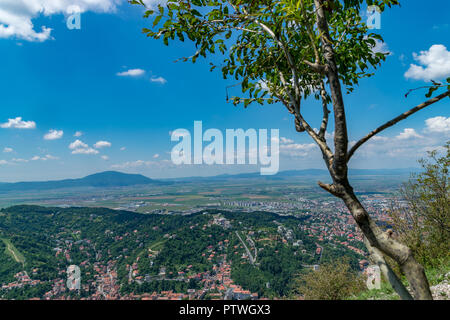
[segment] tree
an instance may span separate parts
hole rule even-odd
[[[402,298],[411,299],[410,295],[386,263],[383,254],[392,258],[405,273],[416,299],[433,299],[423,268],[414,258],[410,249],[383,230],[371,218],[356,196],[348,179],[348,163],[358,148],[378,133],[419,111],[445,98],[450,96],[450,84],[433,83],[428,94],[430,98],[436,90],[445,87],[447,91],[407,111],[367,134],[349,149],[346,114],[342,89],[352,92],[360,79],[371,76],[370,68],[377,68],[386,57],[387,53],[373,52],[378,41],[383,41],[381,36],[372,32],[358,14],[363,4],[376,5],[382,12],[388,7],[400,4],[398,0],[234,0],[169,0],[166,5],[158,5],[158,12],[148,9],[143,17],[153,17],[152,29],[144,28],[142,32],[155,39],[162,39],[166,45],[176,39],[182,42],[187,38],[195,44],[198,51],[182,60],[195,62],[199,56],[217,54],[223,57],[222,72],[224,78],[232,77],[240,82],[244,97],[231,97],[234,104],[243,103],[245,107],[254,102],[261,104],[281,103],[293,115],[296,131],[307,133],[319,147],[333,182],[329,184],[318,182],[319,186],[338,198],[342,199],[366,238],[366,245],[386,276]],[[320,129],[316,131],[302,115],[302,100],[312,96],[320,101],[323,112]],[[334,131],[333,146],[328,145],[326,134],[331,111],[334,116]],[[144,0],[131,0],[130,3],[144,5]],[[211,62],[211,69],[218,67]],[[327,108],[331,102],[332,111]]]
[[[401,194],[406,202],[405,206],[398,204],[390,212],[394,234],[398,236],[402,241],[410,247],[416,258],[423,264],[431,267],[435,267],[443,260],[448,260],[450,249],[450,183],[449,179],[450,153],[450,142],[447,142],[444,149],[444,153],[440,158],[436,150],[429,152],[429,159],[423,159],[419,161],[425,171],[414,175],[410,181],[404,184],[401,190]]]
[[[310,271],[304,276],[298,279],[299,286],[296,290],[307,300],[342,300],[356,294],[364,289],[364,283],[363,278],[352,271],[348,262],[343,260],[330,263],[322,264],[319,270],[315,271]]]

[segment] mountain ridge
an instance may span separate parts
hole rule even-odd
[[[324,169],[303,169],[299,170],[289,170],[281,171],[274,175],[270,176],[266,176],[262,175],[258,172],[235,174],[224,174],[213,176],[200,176],[176,178],[162,179],[160,180],[169,181],[197,181],[216,180],[239,179],[248,179],[255,178],[271,180],[279,180],[287,177],[314,176],[329,176],[328,170]],[[421,168],[404,168],[400,169],[349,169],[349,176],[385,175],[408,175],[413,172],[418,172]]]
[[[291,170],[281,171],[275,175],[271,176],[263,176],[258,172],[235,174],[225,174],[213,176],[205,176],[158,179],[159,180],[152,179],[140,174],[132,174],[115,171],[107,171],[96,173],[80,178],[44,181],[18,182],[8,183],[10,182],[0,182],[0,192],[38,190],[45,190],[69,188],[84,187],[119,187],[139,185],[165,185],[177,182],[214,181],[237,179],[252,179],[281,180],[292,177],[313,176],[329,176],[328,170],[322,169],[304,169],[302,170]],[[405,175],[421,170],[417,168],[406,168],[404,169],[350,169],[349,176],[386,175]]]
[[[0,183],[0,192],[15,191],[38,190],[46,190],[67,188],[86,187],[119,187],[136,185],[157,184],[167,184],[167,182],[151,179],[145,176],[138,174],[131,174],[114,171],[105,171],[86,176],[81,178],[57,180],[24,182],[4,183]]]

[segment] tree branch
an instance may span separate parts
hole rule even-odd
[[[450,90],[446,92],[421,104],[420,104],[413,108],[403,113],[397,117],[387,122],[381,126],[371,132],[361,139],[349,150],[347,158],[347,163],[358,148],[374,136],[384,130],[390,127],[407,118],[417,112],[441,100],[450,95]]]
[[[330,37],[328,23],[323,6],[324,4],[324,0],[313,0],[316,8],[316,20],[317,28],[321,36],[322,48],[331,94],[333,105],[335,127],[334,144],[333,174],[333,181],[345,181],[347,177],[347,159],[348,137],[345,110],[343,98],[335,56],[335,54]]]
[[[321,87],[320,91],[323,109],[323,118],[321,126],[318,134],[321,139],[325,141],[325,135],[328,124],[328,120],[330,111],[328,109],[326,98],[326,94],[324,82],[322,80],[320,85]]]
[[[328,165],[332,165],[331,164],[333,160],[333,154],[325,141],[322,140],[319,136],[303,118],[300,114],[299,114],[296,119],[298,119],[303,127],[320,148],[322,152],[323,156],[327,162]]]
[[[313,63],[307,60],[303,60],[303,64],[304,63],[307,65],[314,71],[321,74],[326,74],[327,70],[326,66],[322,65],[318,63]]]

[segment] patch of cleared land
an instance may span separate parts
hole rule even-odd
[[[0,239],[5,243],[6,247],[5,252],[9,255],[17,262],[22,264],[23,266],[25,263],[25,258],[16,247],[12,244],[10,240],[1,238],[3,239]]]

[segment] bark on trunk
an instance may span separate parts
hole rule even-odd
[[[402,300],[413,300],[413,298],[400,280],[387,263],[384,257],[381,252],[377,249],[371,246],[366,237],[364,237],[364,242],[368,250],[372,260],[376,265],[378,265],[383,276],[391,285],[396,292]]]
[[[373,221],[352,190],[346,190],[342,198],[367,240],[371,247],[378,249],[382,253],[390,257],[396,261],[405,275],[409,283],[415,299],[418,300],[432,300],[432,295],[430,290],[428,281],[425,275],[424,269],[414,258],[411,249],[391,237],[389,233],[383,232],[379,226]],[[399,283],[394,281],[393,286],[399,287]]]

